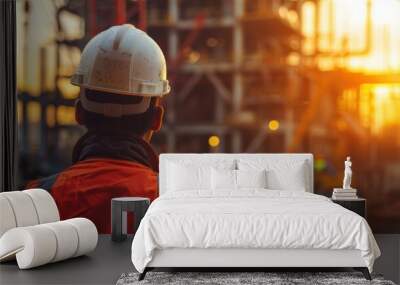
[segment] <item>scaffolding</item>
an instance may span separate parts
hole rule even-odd
[[[362,117],[363,113],[374,114],[376,108],[369,85],[380,84],[393,87],[391,92],[400,98],[400,74],[393,73],[369,74],[350,71],[344,63],[351,56],[367,55],[371,50],[371,0],[365,0],[365,25],[362,29],[366,41],[355,50],[350,48],[349,38],[344,37],[337,46],[334,42],[334,29],[333,0],[135,0],[63,0],[58,1],[48,0],[54,4],[57,31],[55,39],[40,48],[40,94],[32,94],[25,91],[19,93],[20,151],[21,181],[47,176],[60,171],[69,165],[73,146],[84,131],[74,121],[74,105],[80,90],[69,85],[69,79],[77,65],[84,45],[99,32],[115,24],[131,23],[146,31],[160,46],[166,56],[172,91],[163,101],[166,111],[164,126],[153,138],[152,144],[160,152],[261,152],[309,152],[315,154],[315,189],[320,193],[328,194],[338,185],[344,158],[350,153],[357,167],[355,179],[361,195],[369,199],[369,210],[376,228],[381,227],[382,207],[394,209],[400,181],[400,146],[398,134],[400,130],[398,121],[389,126],[378,136],[374,135],[374,126],[370,116]],[[311,4],[315,12],[311,34],[304,30],[304,7]],[[321,3],[328,6],[330,12],[323,17],[319,14]],[[73,20],[75,29],[81,33],[72,33],[65,19]],[[327,21],[327,33],[321,33],[319,27],[321,20]],[[25,0],[25,13],[29,13],[29,6],[41,1]],[[54,88],[47,88],[46,79],[50,76],[55,80]],[[49,58],[56,62],[55,73],[48,69]],[[387,223],[399,221],[395,217],[384,216]],[[330,62],[331,68],[321,68],[320,62]],[[209,144],[209,138],[218,138],[218,143]],[[25,30],[30,23],[24,22]],[[321,41],[326,43],[322,49]]]
[[[268,120],[276,119],[283,120],[288,118],[273,135],[284,141],[282,145],[286,145],[292,135],[290,118],[293,118],[290,104],[286,104],[287,98],[285,93],[290,92],[284,85],[292,86],[291,82],[299,79],[297,72],[286,63],[287,53],[296,52],[301,40],[299,25],[291,23],[279,14],[279,8],[285,7],[298,15],[301,4],[290,1],[246,1],[242,0],[222,1],[191,1],[190,5],[183,1],[169,0],[166,8],[164,1],[148,1],[148,33],[157,40],[166,52],[168,60],[173,89],[173,94],[166,100],[166,121],[160,135],[166,138],[158,138],[165,146],[164,150],[168,152],[256,152],[269,151],[261,146],[268,132]],[[218,136],[221,142],[216,148],[210,148],[207,144],[207,138],[212,135]],[[265,83],[259,86],[253,86],[256,81]],[[250,132],[252,140],[247,139]]]
[[[21,125],[21,148],[26,151],[32,147],[32,136],[36,138],[40,160],[45,161],[53,160],[56,165],[47,166],[38,172],[45,175],[69,165],[71,150],[75,142],[84,131],[74,123],[74,105],[79,89],[71,93],[68,87],[68,81],[79,61],[80,52],[88,40],[101,31],[112,25],[128,22],[137,25],[157,41],[166,55],[172,92],[165,100],[166,116],[163,128],[154,138],[153,143],[159,152],[312,152],[323,157],[331,157],[332,149],[342,142],[340,127],[336,126],[336,119],[344,121],[356,138],[366,138],[371,131],[358,118],[340,111],[337,102],[344,90],[354,90],[357,101],[362,83],[399,82],[399,76],[370,76],[347,71],[340,66],[341,60],[348,56],[368,53],[371,47],[371,3],[367,0],[365,32],[366,42],[360,50],[349,51],[344,43],[342,52],[322,50],[318,46],[319,38],[326,36],[332,41],[332,34],[306,37],[302,29],[304,4],[314,3],[317,12],[321,1],[332,3],[332,0],[307,1],[277,0],[198,0],[189,1],[171,0],[140,0],[136,1],[116,0],[68,0],[54,2],[56,13],[57,33],[54,41],[56,62],[55,90],[48,90],[43,82],[40,96],[24,93],[20,93]],[[27,107],[32,103],[39,104],[40,111],[39,125],[29,124]],[[46,61],[52,55],[47,45],[41,48],[41,78],[48,76]],[[329,71],[321,71],[318,66],[318,59],[323,56],[331,58],[336,68]],[[82,33],[72,35],[65,23],[66,18],[80,23]],[[208,140],[210,136],[218,136],[220,144],[210,147]],[[314,24],[317,31],[320,16],[316,12]],[[333,30],[331,14],[328,20]]]

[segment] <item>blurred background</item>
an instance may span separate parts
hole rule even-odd
[[[81,51],[90,38],[113,24],[131,23],[144,30],[157,41],[167,58],[169,79],[173,88],[171,94],[164,101],[166,116],[163,129],[154,137],[153,144],[158,152],[309,152],[315,155],[315,192],[330,196],[333,187],[341,187],[345,156],[350,155],[353,161],[353,187],[358,188],[360,195],[368,199],[368,220],[376,233],[400,233],[400,0],[160,0],[17,0],[17,42],[19,147],[19,182],[21,189],[28,180],[53,174],[69,166],[73,145],[85,131],[75,123],[74,104],[80,90],[68,82],[79,62]]]

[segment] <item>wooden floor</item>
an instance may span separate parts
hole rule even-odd
[[[133,272],[134,268],[131,262],[130,255],[130,250],[132,237],[125,241],[120,243],[115,243],[111,241],[110,236],[106,235],[102,235],[99,239],[99,243],[97,249],[89,255],[28,270],[19,270],[15,262],[4,263],[0,265],[0,284],[4,285],[7,284],[115,284],[121,274],[125,272]],[[385,278],[400,284],[400,234],[395,235],[375,235],[383,256],[377,260],[375,264],[374,272],[383,274]]]

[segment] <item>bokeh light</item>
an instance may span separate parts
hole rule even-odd
[[[219,146],[220,144],[220,138],[218,136],[214,135],[210,136],[208,140],[209,146],[214,148]]]
[[[275,120],[271,120],[268,122],[268,126],[269,130],[273,131],[277,131],[279,129],[280,125],[279,121],[274,119]]]

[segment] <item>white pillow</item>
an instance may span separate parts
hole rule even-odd
[[[212,189],[215,190],[221,189],[230,190],[234,190],[237,188],[236,185],[236,170],[226,169],[218,169],[212,168]]]
[[[194,165],[186,166],[181,164],[169,163],[168,166],[167,189],[171,191],[179,191],[192,190],[211,189],[211,167],[201,166],[192,166]]]
[[[238,168],[241,170],[259,170],[266,169],[267,187],[268,189],[279,190],[302,191],[306,191],[308,183],[309,183],[306,176],[307,170],[308,172],[306,161],[301,160],[283,160],[272,160],[266,161],[258,159],[252,160],[242,160],[242,159],[238,161]]]
[[[237,187],[240,188],[267,188],[267,172],[264,168],[263,170],[236,170],[237,182]]]
[[[302,191],[306,191],[306,187],[307,183],[305,174],[306,172],[306,165],[304,161],[300,163],[293,164],[288,167],[288,165],[285,165],[268,170],[267,173],[268,188],[273,189],[279,190]]]

